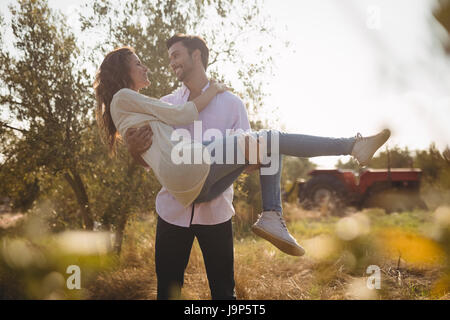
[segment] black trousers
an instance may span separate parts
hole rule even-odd
[[[203,256],[212,299],[215,300],[232,300],[236,299],[235,290],[234,271],[233,236],[231,219],[226,222],[215,225],[192,225],[187,228],[169,224],[158,216],[156,235],[155,252],[155,260],[157,280],[157,299],[162,300],[181,298],[181,287],[183,286],[185,269],[186,269],[195,236],[199,243]]]

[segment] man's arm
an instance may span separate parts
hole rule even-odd
[[[126,131],[125,138],[125,142],[128,150],[131,155],[136,163],[146,168],[149,168],[148,164],[144,161],[140,155],[146,151],[151,147],[153,133],[151,129],[150,125],[148,125],[138,128],[130,128]]]
[[[128,151],[134,159],[136,163],[146,168],[150,168],[140,155],[151,147],[152,143],[152,139],[153,133],[151,129],[150,125],[146,125],[137,129],[135,128],[131,128],[126,131],[125,138],[125,142],[127,146]],[[175,98],[174,93],[161,97],[160,101],[173,104]]]

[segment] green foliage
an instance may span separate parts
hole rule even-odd
[[[101,31],[104,35],[104,39],[100,39],[95,45],[95,49],[90,58],[96,69],[106,53],[114,48],[127,45],[134,47],[141,60],[149,69],[152,85],[141,92],[154,97],[160,97],[170,92],[178,86],[171,74],[169,68],[167,50],[165,43],[175,32],[186,32],[186,26],[201,17],[186,15],[183,11],[183,6],[179,5],[181,1],[156,1],[138,0],[123,2],[107,0],[101,2],[93,1],[85,4],[87,14],[79,17],[82,24],[82,32],[94,32]]]
[[[283,161],[282,174],[281,183],[283,187],[289,181],[293,182],[299,179],[307,179],[308,174],[311,170],[315,169],[316,165],[311,162],[307,159],[287,156],[283,156]]]
[[[384,151],[380,151],[377,157],[375,157],[370,161],[369,166],[373,168],[387,168],[389,164],[390,168],[411,168],[413,165],[413,158],[409,149],[406,147],[403,149],[397,146],[395,146],[388,150]]]
[[[238,227],[238,232],[242,231],[246,232],[250,230],[251,225],[256,221],[257,215],[261,213],[262,209],[261,192],[258,170],[251,173],[242,173],[234,183],[234,194],[233,203],[238,213],[235,218],[235,222]]]
[[[18,8],[11,7],[12,18],[13,44],[16,50],[13,54],[2,48],[0,59],[0,78],[5,89],[0,96],[0,104],[5,105],[14,119],[23,122],[27,128],[20,130],[22,145],[13,144],[8,150],[16,156],[23,155],[22,161],[28,161],[30,166],[45,167],[52,174],[56,174],[71,165],[76,165],[79,156],[81,131],[85,128],[88,122],[87,115],[93,99],[88,90],[90,86],[86,78],[86,69],[75,70],[75,65],[79,52],[74,35],[70,33],[62,17],[49,9],[45,1],[39,1],[18,1]]]
[[[6,123],[1,123],[2,127],[15,131],[11,134],[9,146],[2,151],[6,161],[2,166],[3,175],[9,176],[9,181],[22,177],[26,177],[25,181],[16,189],[26,190],[30,180],[34,182],[40,176],[45,179],[60,175],[64,175],[75,193],[79,204],[84,225],[91,229],[93,224],[84,184],[80,173],[83,169],[83,148],[81,142],[82,131],[90,124],[88,114],[93,102],[86,70],[77,65],[82,61],[75,37],[66,24],[64,17],[50,9],[45,0],[19,0],[15,6],[10,6],[14,53],[10,52],[3,46],[0,52],[0,78],[3,89],[0,94],[0,104],[7,107],[11,121],[21,123],[22,128],[15,128]],[[29,205],[23,205],[24,209]]]
[[[181,85],[171,73],[165,41],[178,32],[200,35],[205,39],[210,50],[208,72],[211,77],[227,83],[243,100],[248,108],[255,112],[261,108],[265,94],[262,89],[263,81],[260,76],[271,71],[273,50],[271,45],[279,40],[269,25],[270,20],[263,16],[260,9],[262,4],[259,0],[249,1],[242,0],[234,1],[229,0],[223,1],[153,0],[138,0],[123,2],[114,0],[88,2],[83,11],[88,13],[81,16],[82,31],[88,34],[93,33],[97,39],[101,34],[101,39],[95,44],[90,57],[91,63],[97,68],[105,53],[114,48],[126,45],[134,47],[141,60],[149,69],[151,85],[141,92],[156,98],[168,94]],[[251,38],[261,39],[257,46],[253,60],[249,61],[243,56],[241,47],[245,47]],[[228,71],[232,68],[236,69],[236,78],[226,79],[222,71],[225,67]],[[224,27],[228,31],[224,35]]]
[[[432,143],[427,150],[417,151],[414,160],[414,166],[422,169],[425,182],[433,185],[437,185],[446,190],[450,189],[450,161],[444,157],[444,154],[439,151],[434,143]],[[448,151],[448,147],[446,150]]]
[[[88,193],[90,198],[95,200],[91,205],[93,210],[96,214],[95,220],[100,222],[103,230],[109,230],[118,232],[118,236],[116,244],[116,250],[120,251],[121,242],[120,238],[123,234],[126,222],[130,214],[134,212],[143,212],[148,213],[154,209],[154,204],[157,191],[160,189],[160,185],[154,176],[152,172],[148,172],[134,163],[126,148],[122,145],[119,147],[116,158],[110,158],[106,156],[107,152],[107,147],[101,143],[96,125],[87,131],[83,137],[83,142],[88,150],[92,150],[88,162],[92,164],[87,171],[86,183],[89,187]]]
[[[357,171],[359,170],[359,165],[355,159],[354,158],[350,158],[347,162],[343,162],[339,159],[335,166],[336,168],[341,169],[345,169]]]

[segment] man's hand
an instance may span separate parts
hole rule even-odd
[[[153,133],[150,126],[148,125],[143,127],[137,128],[130,128],[126,131],[125,138],[125,142],[127,146],[128,150],[133,157],[136,162],[146,167],[149,166],[141,159],[140,155],[146,151],[151,147],[152,143],[152,139]]]

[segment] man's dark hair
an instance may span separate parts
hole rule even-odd
[[[209,55],[209,50],[204,39],[199,36],[195,36],[182,34],[176,34],[166,41],[167,50],[174,44],[181,41],[184,46],[188,49],[190,55],[194,50],[199,49],[201,53],[201,57],[202,63],[206,71],[208,65]]]

